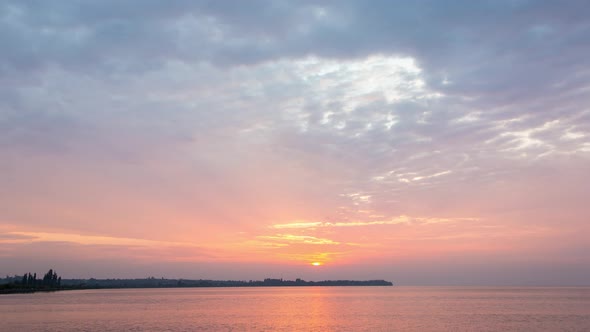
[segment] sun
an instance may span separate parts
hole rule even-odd
[[[312,262],[311,265],[315,266],[319,266],[324,265],[320,262]]]

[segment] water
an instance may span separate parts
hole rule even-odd
[[[525,288],[419,287],[270,287],[266,288],[206,288],[91,290],[28,294],[0,295],[0,331],[239,331],[590,331],[590,288]]]

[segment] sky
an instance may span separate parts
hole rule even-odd
[[[590,281],[590,42],[590,6],[587,1],[279,1],[183,1],[134,0],[66,1],[2,0],[0,8],[0,276],[55,269],[65,278],[159,277],[249,280],[270,277],[314,279],[386,279],[400,285],[588,285]]]

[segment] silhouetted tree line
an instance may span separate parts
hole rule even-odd
[[[51,268],[43,277],[43,279],[37,279],[37,274],[35,273],[31,274],[30,272],[24,274],[21,279],[20,282],[16,282],[16,284],[22,287],[27,288],[59,288],[61,285],[61,277]]]
[[[51,287],[59,287],[61,284],[61,277],[57,275],[57,273],[51,269],[44,275],[43,280],[43,285],[47,285]]]
[[[362,281],[352,280],[340,280],[306,281],[299,278],[295,280],[290,280],[267,278],[261,281],[219,280],[205,280],[201,279],[197,280],[156,278],[152,277],[140,279],[66,279],[62,280],[52,268],[45,274],[42,279],[37,279],[37,274],[26,273],[22,276],[7,277],[0,280],[0,294],[25,292],[48,291],[71,289],[128,288],[155,288],[178,287],[254,287],[277,286],[392,286],[391,282],[383,280],[366,280]]]
[[[66,286],[70,285],[74,286],[81,285],[86,288],[161,288],[184,287],[254,287],[277,286],[392,286],[392,282],[381,280],[367,280],[363,281],[349,280],[306,281],[302,279],[290,280],[267,278],[261,281],[219,280],[205,280],[169,279],[148,277],[150,278],[136,279],[67,279],[63,282]]]

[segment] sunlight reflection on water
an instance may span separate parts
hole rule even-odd
[[[590,288],[502,288],[448,287],[267,287],[263,288],[214,288],[136,289],[71,291],[49,293],[0,295],[1,331],[256,331],[499,331],[541,330],[548,331],[584,331],[590,329]]]

